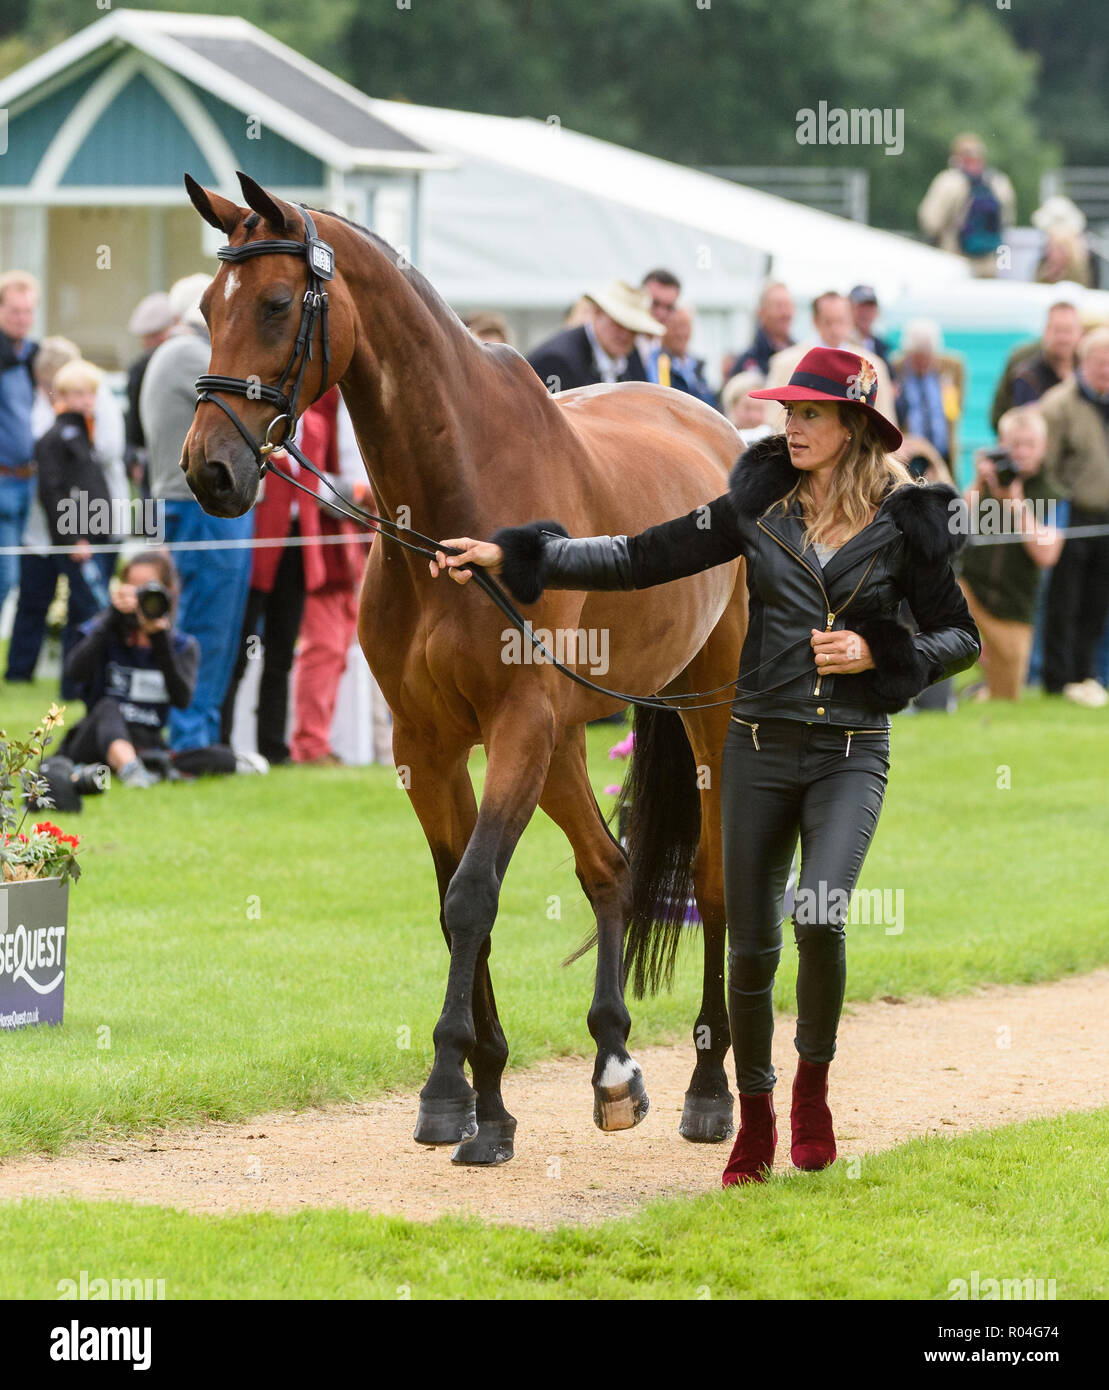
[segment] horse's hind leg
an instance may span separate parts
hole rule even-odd
[[[489,939],[496,914],[501,884],[513,851],[538,802],[553,739],[553,720],[545,725],[521,714],[522,703],[497,720],[487,735],[488,763],[481,805],[473,831],[443,899],[444,923],[452,949],[444,1006],[434,1030],[435,1058],[429,1078],[420,1094],[420,1113],[415,1137],[426,1144],[464,1141],[454,1155],[457,1162],[493,1163],[510,1157],[514,1123],[500,1100],[500,1078],[507,1054],[488,980]],[[467,1081],[463,1063],[472,1060],[477,1091]],[[481,1136],[482,1120],[488,1134]]]
[[[649,1103],[640,1067],[629,1055],[626,1046],[631,1019],[623,997],[622,957],[624,932],[631,906],[631,876],[625,855],[610,833],[594,797],[587,773],[585,730],[579,725],[569,728],[553,753],[547,780],[539,805],[565,832],[575,853],[577,875],[596,915],[598,948],[595,992],[588,1016],[588,1026],[598,1048],[593,1076],[595,1124],[604,1131],[632,1128],[647,1114]]]
[[[720,783],[723,745],[729,719],[728,707],[683,712],[686,729],[703,782],[701,794],[702,825],[694,871],[695,894],[703,926],[704,963],[702,1005],[693,1030],[697,1061],[685,1098],[679,1132],[690,1142],[719,1142],[731,1136],[734,1126],[734,1105],[724,1065],[730,1039],[724,973],[726,926],[723,880],[723,854]],[[694,680],[700,677],[695,665],[689,669]]]

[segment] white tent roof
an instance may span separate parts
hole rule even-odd
[[[460,156],[461,172],[424,174],[425,223],[431,230],[421,249],[421,261],[436,284],[445,281],[449,298],[471,299],[453,279],[480,260],[495,283],[498,267],[519,261],[526,204],[537,202],[527,233],[534,241],[536,227],[543,228],[543,244],[531,246],[540,276],[552,278],[550,246],[565,237],[576,241],[575,222],[585,200],[592,208],[593,225],[608,236],[592,245],[596,256],[614,239],[620,247],[625,279],[669,259],[654,237],[662,223],[680,231],[688,244],[708,243],[710,272],[712,247],[723,248],[745,275],[772,273],[803,295],[865,281],[887,302],[930,284],[965,282],[969,277],[963,259],[922,244],[579,133],[551,123],[374,100],[370,106],[381,119],[425,146]],[[567,295],[565,286],[552,285],[552,303],[572,298],[582,287]],[[481,298],[512,303],[489,287]],[[502,206],[509,183],[516,192],[510,208]],[[692,299],[704,306],[713,299],[693,289]]]

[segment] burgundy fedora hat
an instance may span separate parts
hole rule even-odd
[[[842,402],[853,405],[867,412],[874,418],[883,442],[891,452],[901,447],[904,438],[897,426],[875,407],[877,392],[877,375],[873,365],[866,359],[849,351],[819,347],[807,352],[794,370],[786,386],[756,390],[749,393],[752,397],[780,402],[813,400]]]

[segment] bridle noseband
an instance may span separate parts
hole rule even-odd
[[[235,263],[263,254],[286,254],[305,258],[308,270],[307,288],[303,297],[301,319],[289,359],[276,387],[251,380],[208,373],[196,379],[197,403],[212,402],[229,418],[254,453],[262,477],[266,472],[270,453],[292,439],[298,419],[298,402],[307,365],[312,359],[316,322],[320,322],[323,371],[320,390],[313,401],[318,400],[326,389],[330,358],[328,326],[328,296],[323,283],[334,278],[335,258],[333,247],[318,238],[315,224],[306,206],[298,207],[305,225],[306,241],[273,239],[248,242],[239,246],[223,245],[216,253],[219,260]],[[269,423],[261,446],[234,411],[216,392],[240,395],[252,400],[263,400],[278,407],[280,413]],[[272,439],[275,426],[282,422],[286,426],[280,440]],[[295,372],[291,393],[285,388]]]

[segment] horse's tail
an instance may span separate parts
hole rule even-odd
[[[624,973],[637,999],[670,986],[693,883],[693,868],[700,840],[701,810],[694,756],[679,715],[673,711],[636,705],[634,715],[634,749],[615,810],[632,872],[632,905],[624,942]],[[598,944],[596,929],[562,964],[570,965]]]
[[[670,987],[693,884],[693,870],[701,832],[701,809],[694,756],[680,717],[675,711],[638,706],[634,716],[635,748],[619,800],[627,808],[626,835],[633,882],[632,908],[624,942],[624,971],[636,998]]]

